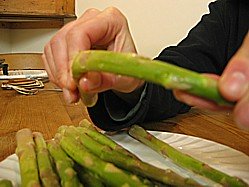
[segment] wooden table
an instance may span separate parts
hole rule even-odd
[[[67,105],[64,101],[62,93],[48,92],[40,92],[36,95],[28,96],[20,94],[13,90],[0,90],[0,157],[0,161],[9,155],[14,153],[16,145],[15,139],[15,135],[18,130],[24,128],[29,128],[33,131],[38,131],[43,133],[45,139],[51,139],[54,135],[58,127],[62,125],[70,125],[77,124],[84,118],[89,119],[85,108],[81,102],[77,105]],[[48,87],[52,85],[46,85]]]
[[[29,96],[21,95],[13,90],[4,90],[0,89],[0,161],[14,153],[16,145],[15,140],[15,135],[18,130],[27,127],[34,131],[38,131],[43,133],[45,139],[49,139],[53,137],[57,129],[61,125],[68,125],[77,124],[84,118],[90,119],[86,110],[86,109],[82,103],[75,105],[67,105],[63,98],[62,93],[52,92],[41,92],[36,95]],[[235,125],[230,114],[221,112],[221,113],[207,111],[194,108],[186,114],[178,115],[177,117],[160,122],[145,124],[145,127],[149,129],[166,131],[185,134],[200,137],[221,143],[243,152],[249,156],[249,132],[241,130]],[[45,87],[52,87],[52,83],[47,83]]]

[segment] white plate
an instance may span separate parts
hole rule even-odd
[[[164,132],[159,132],[153,131],[151,133],[160,139],[168,143],[175,148],[179,149],[183,152],[188,154],[195,158],[204,162],[208,164],[214,168],[219,170],[232,176],[236,176],[242,179],[249,184],[249,157],[245,154],[231,148],[214,142],[199,138],[180,134]],[[144,145],[128,136],[125,134],[119,134],[110,137],[115,141],[135,154],[143,160],[158,167],[163,168],[170,168],[180,174],[184,176],[190,176],[205,185],[213,186],[217,185],[212,182],[185,170],[173,164],[170,160],[166,159]],[[19,168],[17,156],[13,154],[0,163],[0,179],[3,178],[13,181],[14,186],[19,186],[20,182]]]

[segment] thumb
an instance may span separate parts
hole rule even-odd
[[[226,98],[231,101],[236,101],[238,100],[245,94],[249,87],[249,31],[243,42],[243,43],[239,49],[229,62],[223,73],[219,82],[219,87],[222,95]]]

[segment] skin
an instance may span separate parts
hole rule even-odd
[[[235,108],[229,109],[232,111],[234,119],[237,125],[242,129],[249,130],[249,116],[247,115],[249,111],[249,32],[248,32],[241,46],[234,56],[231,59],[220,77],[216,76],[216,79],[218,79],[218,86],[220,91],[224,98],[230,101],[236,102]],[[177,90],[175,90],[174,93],[176,98],[181,101],[186,103],[192,106],[196,106],[200,108],[204,108],[212,110],[226,110],[226,109],[219,107],[213,103],[191,95],[185,93]]]
[[[118,76],[108,73],[103,73],[91,72],[83,75],[81,79],[76,83],[73,81],[70,70],[70,61],[76,52],[80,50],[86,50],[94,48],[110,50],[122,52],[131,52],[136,53],[136,49],[129,30],[126,18],[122,14],[120,11],[115,8],[111,7],[101,11],[94,9],[89,9],[77,20],[65,26],[46,44],[42,58],[50,79],[55,84],[63,89],[65,99],[69,103],[77,102],[79,98],[78,87],[84,91],[94,93],[102,92],[107,90],[112,89],[118,92],[127,93],[132,92],[143,84],[143,81],[128,77]]]
[[[136,49],[125,16],[117,9],[112,6],[102,11],[95,9],[89,9],[78,19],[68,24],[58,31],[52,39],[46,44],[42,58],[51,82],[62,88],[65,99],[68,103],[76,103],[79,99],[79,89],[92,94],[102,92],[111,89],[119,96],[128,101],[132,98],[139,98],[140,91],[145,81],[143,81],[128,77],[101,72],[89,72],[85,74],[76,82],[72,79],[70,70],[71,60],[76,52],[80,50],[101,49],[123,52],[129,52],[136,53]],[[235,122],[242,128],[249,130],[249,115],[244,115],[249,113],[249,91],[248,87],[249,81],[249,33],[248,33],[241,47],[229,62],[223,74],[219,77],[215,75],[208,75],[216,78],[219,82],[219,89],[222,95],[229,100],[237,102],[235,106],[232,110]],[[175,97],[180,100],[192,106],[215,110],[229,110],[226,108],[221,108],[213,103],[177,90],[174,90]]]

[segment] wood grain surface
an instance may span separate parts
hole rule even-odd
[[[0,160],[4,159],[7,156],[14,153],[16,145],[15,139],[15,135],[18,130],[24,128],[29,128],[33,131],[38,131],[43,133],[45,139],[51,139],[54,135],[58,127],[62,125],[76,125],[84,118],[89,119],[85,108],[81,102],[77,105],[69,105],[65,103],[63,98],[62,93],[52,92],[40,92],[36,95],[26,96],[27,95],[22,95],[13,90],[0,90],[0,146]],[[46,87],[50,87],[47,84]]]

